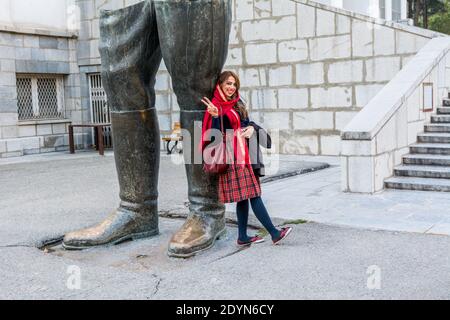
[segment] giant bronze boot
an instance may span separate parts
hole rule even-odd
[[[63,246],[68,249],[81,249],[99,245],[118,243],[125,240],[151,236],[158,234],[157,188],[158,181],[160,138],[155,105],[155,96],[154,92],[155,76],[161,61],[161,53],[158,38],[153,2],[147,1],[119,10],[103,12],[100,21],[101,42],[100,49],[102,64],[102,79],[110,107],[116,167],[120,186],[120,205],[106,220],[94,227],[69,233],[64,237]]]
[[[190,133],[191,141],[184,140],[183,146],[188,183],[188,195],[190,203],[190,213],[185,223],[172,238],[169,244],[168,255],[176,257],[188,257],[213,246],[216,239],[226,232],[225,226],[224,205],[218,202],[217,177],[207,175],[203,172],[201,163],[194,164],[194,153],[198,151],[198,141],[194,141],[194,128],[196,120],[200,131],[205,109],[201,101],[202,96],[211,97],[227,56],[229,35],[231,27],[231,0],[199,0],[195,1],[183,0],[156,0],[155,4],[160,42],[163,58],[172,79],[173,86],[181,111],[180,119],[182,128]]]

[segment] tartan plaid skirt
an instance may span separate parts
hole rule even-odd
[[[249,199],[261,196],[261,190],[259,178],[256,177],[251,166],[243,165],[230,164],[226,173],[219,176],[219,200],[223,203],[231,203],[238,202]]]

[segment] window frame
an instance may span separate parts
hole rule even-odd
[[[64,85],[64,76],[55,74],[36,74],[16,73],[16,87],[18,92],[19,90],[17,79],[31,79],[31,105],[33,116],[27,116],[24,118],[20,117],[21,113],[19,110],[19,99],[17,102],[17,110],[19,118],[19,122],[34,121],[40,121],[59,120],[66,119],[65,108]],[[39,117],[40,110],[38,88],[38,79],[54,79],[56,87],[56,110],[53,112],[59,113],[59,116]]]
[[[398,21],[402,19],[402,1],[400,0],[392,0],[392,10],[391,8],[392,14],[392,18],[391,16],[392,21]],[[396,3],[398,6],[398,8],[396,8]]]
[[[386,19],[386,0],[379,0],[379,4],[380,18],[382,19]]]

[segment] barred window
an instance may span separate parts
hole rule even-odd
[[[59,76],[37,75],[17,75],[17,95],[19,120],[28,120],[59,119],[64,118],[63,78]]]

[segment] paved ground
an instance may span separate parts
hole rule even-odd
[[[310,221],[369,229],[415,232],[420,233],[450,235],[450,193],[414,191],[388,190],[374,195],[368,195],[344,193],[340,191],[340,179],[341,175],[338,159],[319,157],[298,157],[297,160],[309,160],[324,161],[331,164],[331,168],[315,173],[298,176],[285,180],[281,183],[270,183],[265,185],[263,189],[263,197],[270,212],[277,217],[285,219],[304,219]]]
[[[365,228],[404,229],[408,221],[417,227],[419,222],[425,220],[424,229],[410,230],[420,232],[430,231],[438,226],[443,229],[448,202],[448,194],[390,191],[374,196],[348,195],[338,192],[339,168],[335,158],[322,158],[283,157],[284,167],[300,161],[324,161],[333,165],[330,169],[264,184],[263,195],[273,216],[286,219],[304,219],[321,222],[294,225],[294,232],[281,246],[272,246],[269,241],[244,250],[238,250],[235,245],[237,230],[230,224],[227,237],[219,241],[213,249],[187,260],[169,258],[166,254],[168,240],[184,220],[160,218],[160,236],[148,239],[78,252],[67,252],[57,247],[46,252],[35,248],[45,240],[60,236],[66,232],[98,222],[118,205],[118,188],[112,153],[100,158],[94,153],[77,153],[76,155],[56,154],[0,160],[0,299],[97,299],[132,298],[143,299],[327,299],[341,298],[372,299],[450,299],[449,258],[450,237],[446,236],[405,232],[364,230]],[[166,179],[160,181],[160,208],[164,211],[185,211],[186,186],[183,167],[174,165],[165,155],[160,166]],[[80,289],[71,289],[77,282],[78,270],[80,275]]]

